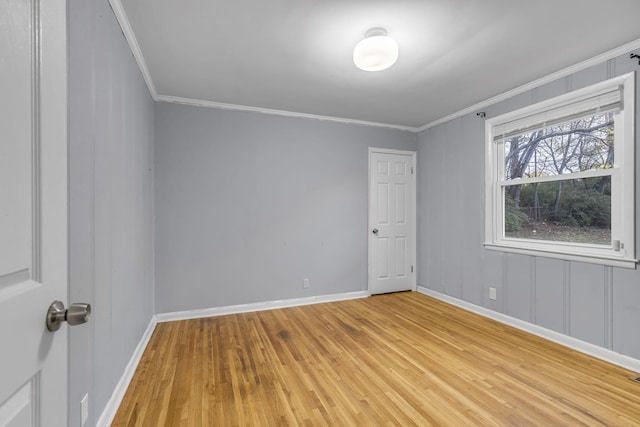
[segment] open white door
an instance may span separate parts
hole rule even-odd
[[[66,301],[67,295],[67,87],[66,0],[2,0],[0,9],[0,151],[0,426],[67,426],[67,326],[54,333],[50,332],[45,325],[46,310],[54,300]]]
[[[370,293],[374,294],[410,290],[415,290],[416,278],[415,271],[416,247],[416,187],[415,170],[416,152],[369,148],[369,238],[368,242],[369,264],[368,284]]]

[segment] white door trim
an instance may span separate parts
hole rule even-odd
[[[412,151],[382,148],[368,147],[368,172],[367,216],[367,240],[368,262],[368,272],[367,289],[370,295],[372,290],[373,265],[372,254],[370,248],[371,232],[372,228],[370,207],[371,199],[371,155],[374,153],[406,155],[411,157],[412,175],[412,190],[410,195],[412,203],[412,208],[410,213],[411,225],[411,232],[414,238],[413,243],[410,248],[411,252],[410,258],[412,263],[413,269],[411,280],[411,290],[417,291],[417,151]]]

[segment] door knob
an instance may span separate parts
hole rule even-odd
[[[379,231],[377,228],[374,228],[372,231],[372,232],[374,235],[378,235]]]
[[[64,303],[60,301],[54,301],[50,306],[47,313],[46,320],[47,329],[53,332],[59,329],[62,322],[67,321],[71,326],[86,323],[89,319],[91,312],[91,305],[84,303],[77,303],[71,304],[69,308],[65,309]]]

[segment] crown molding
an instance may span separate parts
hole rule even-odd
[[[482,109],[512,97],[559,79],[612,59],[636,49],[640,49],[640,38],[633,41],[598,55],[586,60],[540,78],[493,97],[480,102],[464,109],[431,122],[417,128],[417,132],[421,132],[428,129]]]
[[[336,117],[248,106],[163,95],[158,94],[141,50],[120,0],[109,0],[112,9],[134,56],[152,97],[155,101],[229,110],[255,112],[272,115],[320,120],[348,124],[353,124],[394,129],[418,133],[438,125],[477,111],[517,95],[611,59],[636,49],[640,49],[640,38],[586,60],[540,78],[490,98],[426,124],[416,127]]]
[[[109,0],[110,5],[126,39],[139,68],[140,71],[145,81],[152,98],[156,101],[158,96],[156,88],[139,45],[136,37],[120,0]]]
[[[187,105],[221,109],[252,112],[289,117],[311,119],[341,123],[394,129],[416,133],[419,129],[415,127],[361,120],[280,110],[202,100],[164,95],[160,95],[157,91],[136,37],[120,0],[109,0],[110,5],[126,39],[141,72],[153,100],[159,102],[166,102]]]
[[[223,103],[187,98],[163,95],[159,95],[154,98],[156,101],[219,109],[251,112],[297,118],[313,119],[341,123],[362,125],[366,126],[381,127],[400,130],[413,132],[417,132],[418,128],[414,127],[391,124],[338,117],[312,114],[256,107]]]

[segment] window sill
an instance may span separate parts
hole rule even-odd
[[[504,244],[484,243],[484,247],[489,250],[499,251],[526,255],[543,257],[588,263],[597,264],[608,266],[632,269],[636,269],[638,260],[630,258],[586,254],[544,250],[536,249],[524,248],[520,246],[513,246]]]

